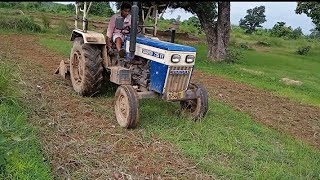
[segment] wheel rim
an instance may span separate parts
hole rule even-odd
[[[120,126],[124,127],[127,126],[128,122],[129,110],[128,98],[122,94],[122,90],[116,101],[116,113],[118,116],[117,120],[120,125]]]
[[[72,63],[72,72],[73,78],[76,83],[77,84],[81,84],[83,77],[83,61],[81,55],[82,54],[78,51],[77,51],[73,54]]]
[[[191,117],[193,121],[197,121],[198,119],[202,117],[201,112],[201,98],[199,98],[192,100],[188,100],[182,103],[182,109],[184,113],[185,111],[186,115],[191,116]]]
[[[196,111],[197,107],[197,105],[198,99],[194,99],[196,100],[189,100],[185,102],[184,107],[185,110],[190,113],[194,113]]]

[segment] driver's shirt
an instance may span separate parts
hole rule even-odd
[[[115,28],[115,25],[116,17],[120,16],[120,14],[115,14],[111,17],[108,27],[107,32],[107,36],[110,40],[111,39],[113,35],[118,35],[118,37],[121,33],[122,35],[121,30]],[[131,16],[130,14],[128,15],[124,18],[124,28],[123,32],[128,32],[128,27],[131,27]]]

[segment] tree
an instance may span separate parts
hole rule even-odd
[[[176,22],[179,23],[180,23],[181,16],[179,14],[177,18],[176,17]]]
[[[304,35],[303,34],[301,27],[297,27],[299,28],[294,29],[291,34],[290,37],[290,38],[295,39],[299,38]]]
[[[310,30],[311,34],[308,36],[311,38],[320,39],[320,31],[315,28],[314,28]]]
[[[146,8],[144,8],[144,12],[145,19],[148,13],[148,12],[147,8],[149,8],[154,5],[158,5],[158,13],[161,14],[166,8],[169,3],[168,1],[146,1],[144,2],[140,2],[138,3],[139,11],[139,25],[141,25],[143,24],[142,13],[142,7],[147,7]],[[121,7],[122,2],[125,2],[130,4],[133,5],[133,2],[131,1],[116,1],[116,6],[117,10],[120,10],[120,5]],[[149,12],[151,15],[154,14],[153,10]]]
[[[90,8],[90,14],[95,15],[101,16],[105,16],[109,17],[113,15],[114,13],[110,6],[110,3],[108,2],[93,2]]]
[[[230,33],[230,2],[215,2],[209,1],[197,2],[193,1],[185,2],[175,2],[175,1],[170,4],[170,7],[175,8],[182,8],[187,11],[192,13],[198,17],[202,28],[206,34],[206,38],[208,46],[207,55],[208,58],[214,60],[223,60],[226,54],[226,49],[228,45],[229,41]]]
[[[291,26],[287,27],[285,22],[276,22],[278,23],[274,25],[270,32],[270,34],[271,36],[287,38],[294,39],[300,38],[303,34],[302,29],[299,27],[293,30]]]
[[[252,34],[251,33],[255,32],[257,27],[262,27],[261,24],[265,22],[266,22],[265,14],[264,16],[265,10],[265,6],[260,6],[252,9],[248,9],[247,11],[247,15],[246,15],[243,20],[242,17],[239,22],[239,25],[241,28],[246,30],[246,33]]]
[[[318,2],[298,2],[297,4],[296,11],[295,9],[296,14],[300,14],[304,13],[305,14],[312,19],[312,22],[316,25],[316,29],[319,30],[320,30],[320,3]]]
[[[198,17],[194,16],[190,17],[188,20],[184,21],[188,24],[187,25],[196,27],[197,28],[199,33],[202,33],[203,29],[202,30],[201,25]]]

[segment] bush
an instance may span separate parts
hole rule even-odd
[[[309,51],[311,48],[311,46],[301,46],[303,47],[299,47],[296,52],[300,55],[306,55]]]
[[[239,46],[239,48],[246,50],[248,50],[250,48],[248,44],[246,43],[240,43]]]
[[[49,29],[50,27],[51,22],[50,18],[47,17],[49,16],[43,15],[41,17],[43,24],[44,28]]]
[[[33,19],[27,16],[17,16],[15,17],[4,16],[0,17],[0,28],[3,29],[14,29],[20,31],[39,32],[43,31],[42,30],[40,26],[41,25],[36,24]]]
[[[224,59],[226,63],[231,64],[233,64],[239,62],[243,57],[243,55],[241,51],[239,50],[228,48],[227,47],[226,54],[225,59]]]
[[[285,22],[277,22],[277,24],[275,24],[271,30],[270,35],[276,37],[281,37],[285,39],[297,39],[303,36],[303,33],[301,28],[299,27],[295,29],[292,29],[290,25],[288,28],[285,24]]]
[[[255,44],[268,47],[272,46],[271,45],[271,44],[267,42],[263,41],[259,41]]]
[[[285,24],[287,23],[283,22],[277,22],[277,24],[275,24],[271,30],[270,35],[276,37],[286,37],[290,34],[291,34],[293,30],[292,29],[290,26],[288,28]]]
[[[58,33],[62,35],[70,35],[72,30],[69,26],[65,20],[60,20],[58,26]]]

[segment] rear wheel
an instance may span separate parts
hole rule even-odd
[[[190,84],[190,89],[199,89],[200,91],[200,95],[197,99],[182,101],[180,103],[181,108],[183,112],[184,112],[192,118],[192,120],[196,121],[202,119],[206,114],[208,110],[208,94],[204,87],[202,85],[198,84]]]
[[[70,76],[73,88],[79,94],[83,96],[93,96],[99,92],[103,78],[102,74],[103,70],[102,64],[101,51],[97,45],[88,44],[84,44],[83,37],[76,37],[73,43],[73,48],[71,49],[70,60]]]
[[[136,92],[132,86],[128,85],[122,85],[117,88],[117,90],[115,94],[115,112],[117,121],[121,127],[129,129],[130,128],[134,128],[137,126],[139,118],[139,108],[138,110],[139,103],[138,98]]]

